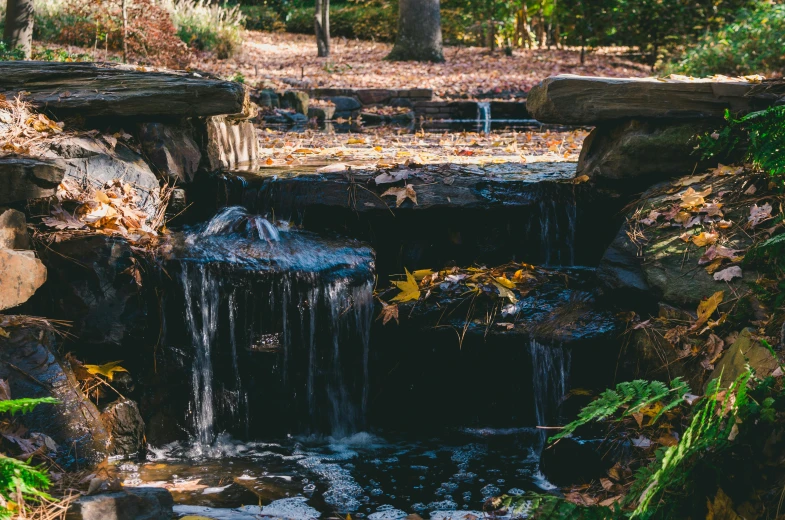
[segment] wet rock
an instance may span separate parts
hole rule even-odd
[[[85,117],[96,116],[205,116],[242,113],[246,96],[244,85],[233,82],[206,78],[194,73],[141,71],[132,66],[89,63],[69,63],[22,61],[0,63],[0,87],[10,99],[13,91],[28,91],[27,101],[60,115],[78,114]]]
[[[584,125],[595,125],[602,122],[630,118],[678,119],[683,118],[723,118],[726,110],[736,113],[745,113],[768,106],[773,101],[747,95],[756,85],[746,81],[685,80],[650,78],[613,78],[585,77],[566,74],[549,77],[530,90],[527,100],[527,108],[534,118],[545,123]]]
[[[308,116],[309,120],[310,119],[316,118],[319,122],[332,119],[334,115],[335,111],[335,107],[328,105],[323,105],[321,106],[313,106],[309,107]]]
[[[260,107],[269,108],[280,108],[280,98],[277,92],[271,89],[263,89],[251,95],[253,101],[257,103]]]
[[[113,455],[128,456],[141,453],[144,449],[145,426],[137,405],[134,401],[122,398],[107,405],[101,413],[101,419],[109,434],[111,446],[109,451]]]
[[[284,93],[281,99],[281,104],[282,108],[289,108],[294,109],[297,113],[305,115],[308,114],[309,106],[309,96],[306,92],[289,90]]]
[[[98,188],[116,179],[121,179],[123,183],[129,183],[136,188],[138,195],[142,198],[141,205],[149,217],[155,215],[160,197],[160,188],[158,179],[142,156],[121,142],[109,142],[95,138],[74,137],[65,139],[53,144],[51,150],[52,155],[61,157],[66,169],[65,175],[80,182],[86,182]]]
[[[19,202],[31,199],[53,196],[65,173],[63,167],[44,160],[9,156],[0,158],[0,204]]]
[[[713,125],[699,122],[664,123],[652,121],[630,120],[617,123],[603,123],[594,129],[584,143],[577,168],[577,175],[614,180],[644,178],[650,182],[662,180],[673,177],[691,174],[702,161],[694,150],[694,137],[711,131]]]
[[[52,438],[59,447],[57,460],[60,465],[68,467],[90,465],[105,459],[109,440],[108,435],[100,419],[99,412],[93,404],[83,396],[69,366],[58,360],[54,353],[56,348],[56,336],[51,331],[35,328],[11,328],[9,338],[0,337],[0,378],[8,381],[12,397],[19,398],[55,397],[60,402],[52,405],[40,405],[30,413],[19,416],[19,420],[29,430],[42,433]]]
[[[755,372],[756,377],[763,378],[767,377],[779,367],[779,362],[761,342],[753,336],[751,329],[743,329],[733,344],[729,347],[715,367],[709,379],[722,378],[723,386],[728,386],[734,382],[739,375],[746,371],[748,364]]]
[[[170,181],[185,183],[192,181],[199,167],[202,156],[201,152],[193,136],[193,129],[184,125],[177,126],[160,123],[144,123],[139,126],[139,139],[143,150],[149,162],[159,175]]]
[[[326,98],[335,105],[335,111],[334,118],[349,118],[354,116],[362,107],[362,105],[356,98],[347,96],[335,96],[335,97]]]
[[[122,491],[86,496],[82,496],[70,505],[65,520],[171,520],[174,514],[173,509],[174,502],[171,494],[167,489],[150,487],[138,487],[136,488],[126,488]]]
[[[612,466],[608,461],[604,460],[601,454],[601,441],[565,438],[543,450],[540,460],[540,469],[549,482],[558,486],[567,486],[590,482],[604,476],[608,468]],[[609,461],[613,457],[608,457]]]
[[[206,120],[206,138],[205,151],[207,168],[212,171],[222,169],[232,169],[240,165],[252,163],[258,159],[258,146],[255,128],[252,123],[245,121],[233,121],[223,117],[213,117]]]
[[[79,337],[78,345],[80,349],[92,349],[106,361],[125,359],[122,346],[138,348],[145,329],[146,306],[130,270],[135,265],[134,255],[128,242],[120,238],[94,235],[51,244],[49,248],[42,251],[42,257],[49,269],[49,280],[40,296],[34,300],[40,315],[73,321],[73,334]]]
[[[16,307],[30,299],[36,291],[47,280],[47,270],[43,263],[36,257],[34,251],[19,251],[0,249],[0,310]]]
[[[29,249],[31,245],[30,238],[27,230],[26,219],[24,213],[13,209],[6,209],[0,208],[0,249]]]
[[[624,225],[603,255],[598,268],[598,279],[605,292],[614,293],[626,301],[644,301],[653,297],[650,293],[651,289],[646,279],[642,268],[643,252],[641,247],[630,240]]]

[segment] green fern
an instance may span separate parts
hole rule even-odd
[[[31,466],[27,463],[0,454],[0,494],[7,500],[13,501],[18,499],[20,493],[24,500],[35,501],[41,499],[54,500],[43,491],[50,487],[51,483],[45,471],[41,468]],[[14,414],[18,412],[27,413],[40,404],[54,404],[60,402],[56,399],[48,397],[45,398],[26,398],[0,401],[0,412],[4,412]],[[13,513],[8,509],[0,506],[0,519],[11,518]]]
[[[533,520],[611,520],[627,518],[618,505],[615,509],[599,506],[580,506],[557,496],[528,493],[524,495],[504,495],[499,498],[498,507],[505,509],[512,518],[524,517]]]
[[[703,151],[703,159],[716,158],[735,158],[733,155],[746,148],[746,153],[740,159],[749,161],[775,177],[785,181],[785,106],[776,106],[765,110],[751,113],[737,120],[731,117],[730,113],[726,111],[727,126],[718,132],[699,138],[699,148]]]
[[[684,396],[689,390],[688,384],[679,378],[675,378],[671,383],[670,389],[664,383],[657,381],[636,380],[631,382],[618,383],[615,390],[607,389],[595,400],[581,410],[576,420],[566,425],[560,433],[550,438],[550,443],[570,435],[578,428],[588,423],[600,421],[607,419],[623,409],[619,419],[630,416],[655,403],[661,402],[662,407],[652,419],[652,424],[666,412],[679,405],[683,400]]]
[[[12,416],[18,413],[26,414],[33,410],[37,405],[44,404],[55,404],[59,402],[57,399],[49,397],[45,397],[43,398],[24,398],[0,401],[0,413],[10,413]]]

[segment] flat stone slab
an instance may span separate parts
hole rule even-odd
[[[148,72],[129,66],[88,63],[66,63],[23,61],[0,62],[0,90],[8,97],[19,91],[29,92],[26,99],[38,107],[46,109],[60,115],[78,114],[86,117],[95,116],[206,116],[242,113],[246,97],[245,87],[240,83],[205,78],[195,73],[179,72]]]
[[[723,118],[726,109],[734,113],[745,113],[767,107],[772,103],[771,96],[754,94],[759,85],[745,80],[631,78],[608,78],[571,75],[560,75],[547,78],[530,91],[527,101],[527,108],[535,119],[544,123],[579,125],[593,125],[606,121],[630,118],[663,118],[672,119],[695,118]]]

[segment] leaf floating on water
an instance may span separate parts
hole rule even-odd
[[[404,302],[418,300],[420,296],[419,286],[413,275],[405,268],[406,277],[406,281],[394,281],[393,283],[401,292],[392,299],[392,301]]]
[[[127,370],[119,365],[123,361],[115,361],[101,365],[84,365],[83,368],[93,375],[102,375],[112,381],[115,373],[118,372],[128,372]]]

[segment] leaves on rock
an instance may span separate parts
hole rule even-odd
[[[93,375],[100,375],[105,377],[111,382],[114,378],[114,374],[118,372],[127,372],[127,370],[119,365],[123,361],[116,361],[100,365],[92,365],[86,364],[82,366],[89,373]]]
[[[697,330],[705,324],[716,310],[719,304],[723,301],[724,295],[724,291],[717,291],[711,296],[699,303],[697,310],[697,319],[689,329],[693,331]]]
[[[716,272],[713,276],[714,280],[720,281],[724,281],[729,282],[735,278],[742,278],[742,269],[738,266],[732,266],[720,271]]]
[[[388,304],[382,301],[382,310],[377,320],[382,319],[384,326],[393,319],[395,319],[396,323],[399,324],[399,310],[397,304]]]
[[[772,210],[772,206],[768,203],[764,203],[761,207],[754,203],[750,210],[750,215],[748,221],[751,227],[755,227],[762,222],[770,218]]]
[[[385,191],[381,196],[383,197],[388,196],[392,196],[396,197],[396,207],[400,207],[407,198],[417,205],[417,196],[413,186],[411,185],[407,185],[403,187],[392,187]]]

